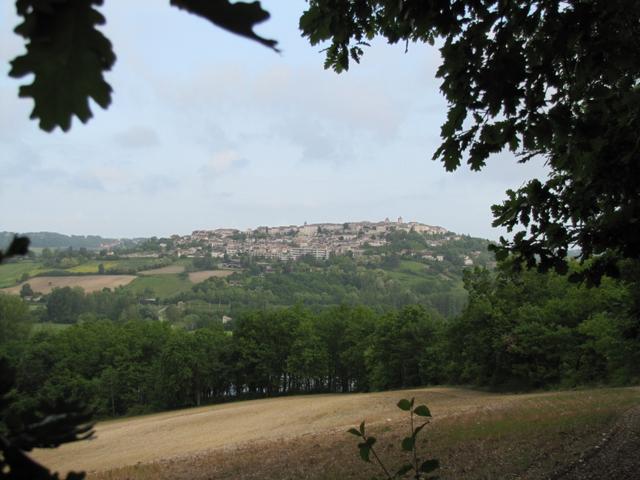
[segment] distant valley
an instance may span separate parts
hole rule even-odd
[[[462,287],[462,272],[467,267],[493,265],[493,258],[487,250],[488,241],[454,233],[442,227],[398,220],[306,224],[270,227],[266,226],[245,230],[230,228],[194,231],[187,235],[174,235],[162,238],[115,239],[96,236],[70,236],[54,233],[27,233],[32,241],[32,253],[28,258],[11,261],[0,269],[0,287],[8,293],[21,295],[37,305],[56,288],[79,287],[86,293],[98,292],[105,288],[122,290],[146,304],[162,319],[167,306],[180,304],[182,309],[192,313],[192,321],[200,317],[231,318],[244,309],[301,305],[316,308],[346,304],[366,304],[378,310],[419,303],[446,316],[456,315],[465,305],[466,293]],[[0,236],[6,244],[14,234],[3,232]]]

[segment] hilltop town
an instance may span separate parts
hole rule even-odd
[[[378,222],[365,221],[340,223],[319,223],[270,227],[264,226],[243,231],[237,229],[225,228],[210,230],[197,230],[188,235],[171,237],[169,242],[160,243],[161,249],[182,257],[194,257],[208,255],[214,258],[248,256],[282,260],[296,260],[303,256],[309,255],[319,259],[328,259],[331,254],[360,256],[366,247],[383,247],[387,242],[387,235],[395,231],[414,232],[430,237],[428,242],[429,246],[438,246],[456,236],[443,227],[427,225],[417,222],[404,222],[401,216],[395,221],[386,220]]]

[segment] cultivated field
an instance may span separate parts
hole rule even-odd
[[[397,446],[406,433],[406,416],[394,405],[400,398],[416,396],[416,401],[430,406],[434,421],[426,428],[420,450],[440,459],[442,467],[439,473],[443,479],[517,478],[542,479],[570,467],[589,451],[606,451],[606,435],[640,405],[640,390],[631,388],[513,395],[492,394],[453,388],[431,388],[407,391],[364,394],[303,396],[239,402],[106,422],[96,425],[96,440],[68,444],[56,450],[38,450],[33,456],[56,470],[85,469],[91,472],[89,479],[226,479],[368,479],[379,472],[357,458],[356,438],[344,432],[365,418],[371,432],[378,437],[378,453],[397,469],[406,459]],[[574,478],[560,475],[553,478]]]
[[[210,270],[208,271],[203,271],[193,272],[189,273],[189,280],[193,283],[200,283],[210,278],[216,277],[219,278],[223,278],[227,277],[231,275],[236,272],[233,270]]]
[[[136,277],[132,275],[83,275],[81,276],[49,276],[35,277],[30,279],[25,283],[29,283],[33,291],[45,294],[50,293],[54,288],[73,287],[82,287],[87,293],[97,291],[107,288],[112,289],[117,287],[126,285],[133,281]],[[2,289],[2,291],[12,294],[18,294],[23,284],[22,283],[14,287]]]

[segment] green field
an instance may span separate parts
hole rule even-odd
[[[31,328],[31,333],[33,334],[41,332],[49,332],[56,333],[60,331],[70,327],[72,324],[66,324],[46,322],[42,322],[40,323],[34,323]]]
[[[157,297],[162,298],[170,297],[178,293],[190,290],[193,285],[187,278],[178,274],[166,274],[162,275],[157,275],[141,276],[124,288],[139,294],[143,294],[148,289],[154,292]]]
[[[427,271],[428,273],[428,267],[423,263],[410,260],[401,260],[399,268],[397,270],[404,273],[416,275],[424,276]]]
[[[91,273],[95,274],[98,273],[100,264],[103,264],[106,273],[113,268],[118,266],[119,262],[117,261],[96,261],[98,260],[84,263],[75,267],[66,270],[72,273]]]
[[[25,273],[31,277],[48,270],[42,266],[40,262],[32,261],[20,261],[15,263],[5,263],[0,266],[0,288],[10,287],[16,285]]]

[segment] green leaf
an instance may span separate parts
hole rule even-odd
[[[405,399],[401,399],[397,404],[397,406],[401,409],[405,411],[409,411],[411,408],[411,403],[409,400]]]
[[[420,471],[424,473],[428,473],[432,472],[440,467],[439,460],[435,459],[431,459],[426,461],[422,463],[420,467]]]
[[[414,409],[413,413],[419,416],[427,417],[431,417],[431,414],[429,410],[426,406],[427,405],[420,405]]]
[[[361,459],[366,462],[370,462],[370,457],[369,459],[371,447],[370,446],[363,442],[363,443],[358,444],[359,452]]]
[[[412,435],[411,437],[405,437],[402,441],[401,446],[402,444],[402,450],[405,451],[412,451],[415,444],[415,439]]]
[[[365,421],[363,420],[360,425],[359,427],[359,431],[362,436],[364,436],[365,432]]]
[[[268,19],[270,16],[269,12],[263,9],[259,1],[255,1],[250,3],[242,2],[232,3],[227,0],[171,0],[170,4],[206,19],[216,25],[231,32],[256,41],[278,52],[277,41],[258,36],[253,30],[254,26]]]
[[[102,75],[111,68],[116,60],[110,42],[95,26],[105,24],[105,19],[92,5],[102,5],[102,0],[67,0],[46,3],[45,9],[42,2],[21,10],[24,21],[16,28],[16,32],[28,39],[26,54],[15,58],[11,63],[10,77],[19,78],[32,73],[35,77],[30,85],[22,85],[19,90],[19,97],[31,97],[35,104],[30,118],[39,120],[40,128],[49,132],[59,126],[64,132],[70,129],[73,115],[85,123],[93,116],[89,106],[89,97],[104,109],[111,103],[111,88]]]
[[[358,430],[355,428],[350,428],[348,431],[348,433],[350,433],[356,436],[361,437],[362,435],[359,430]]]
[[[421,425],[415,428],[414,432],[413,433],[414,438],[417,437],[418,433],[429,423],[427,422],[426,422]]]

